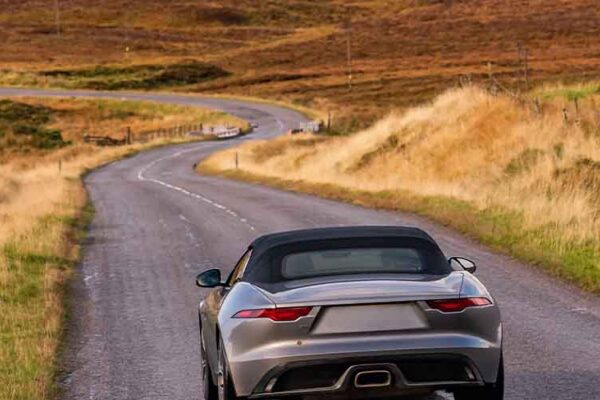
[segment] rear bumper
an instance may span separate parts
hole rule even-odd
[[[437,389],[459,386],[478,386],[496,381],[501,354],[501,338],[499,333],[497,340],[492,342],[478,337],[461,334],[420,333],[413,334],[368,336],[359,338],[333,336],[301,341],[272,343],[238,355],[229,355],[230,370],[238,395],[259,398],[317,394],[339,394],[345,398],[352,398],[356,391],[358,397],[365,397],[365,393],[375,393],[375,397],[425,392]],[[391,374],[392,380],[388,386],[364,390],[356,389],[354,382],[357,372],[383,369]]]
[[[332,397],[338,396],[345,398],[380,398],[389,396],[412,395],[429,392],[435,389],[462,386],[479,386],[484,383],[477,370],[467,358],[446,355],[435,356],[389,357],[349,359],[334,363],[317,363],[305,362],[289,364],[282,368],[276,368],[268,373],[258,385],[251,398],[270,398],[290,396],[328,395]],[[369,373],[376,378],[368,381]],[[443,368],[435,368],[436,364]]]

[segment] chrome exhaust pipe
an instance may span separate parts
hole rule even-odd
[[[386,370],[371,370],[369,371],[365,371],[359,372],[355,375],[354,382],[354,386],[357,388],[367,388],[384,387],[392,385],[392,376],[390,372]]]

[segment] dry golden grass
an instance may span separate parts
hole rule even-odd
[[[320,137],[305,135],[282,137],[270,141],[248,143],[237,149],[227,150],[212,157],[204,164],[210,169],[224,171],[232,169],[233,152],[238,152],[242,171],[255,175],[321,185],[335,185],[347,191],[408,193],[424,198],[444,198],[469,204],[478,212],[489,210],[503,210],[508,215],[517,215],[519,227],[515,226],[515,235],[536,231],[528,240],[534,241],[543,249],[553,240],[554,262],[561,261],[572,245],[587,246],[591,243],[596,250],[600,249],[600,134],[599,95],[593,94],[580,98],[577,113],[572,103],[562,97],[544,100],[540,114],[530,100],[523,104],[506,96],[493,96],[475,86],[447,91],[430,104],[391,114],[368,129],[348,137]],[[585,279],[597,279],[583,283],[587,288],[600,289],[600,259],[589,258],[593,265]],[[579,89],[555,89],[581,93]],[[566,107],[567,121],[562,112]]]
[[[192,117],[194,123],[218,121],[241,124],[240,120],[228,117],[218,112],[144,103],[105,102],[69,100],[42,100],[28,99],[27,102],[48,106],[62,111],[52,124],[62,129],[75,143],[62,149],[15,153],[0,164],[0,399],[39,399],[52,397],[56,351],[62,332],[64,313],[64,286],[78,257],[78,236],[82,231],[81,221],[91,210],[84,210],[86,197],[80,177],[86,171],[107,162],[156,145],[193,140],[188,138],[164,139],[127,146],[99,148],[79,142],[81,129],[86,123],[99,122],[99,126],[119,130],[124,124],[142,127],[188,123]],[[108,114],[124,111],[135,113],[115,122]],[[108,118],[108,125],[104,125],[103,118]],[[59,159],[62,163],[60,172],[58,166]],[[97,133],[105,133],[95,127]]]
[[[76,228],[74,224],[80,216],[86,200],[80,177],[86,170],[131,153],[161,143],[157,141],[148,144],[99,149],[86,145],[80,145],[66,157],[62,157],[62,172],[59,173],[56,161],[37,162],[35,167],[26,169],[22,166],[0,165],[0,187],[4,189],[0,201],[0,295],[0,334],[2,338],[0,345],[0,399],[38,399],[51,397],[56,350],[60,339],[64,314],[63,301],[63,286],[78,256],[78,247],[72,236]]]

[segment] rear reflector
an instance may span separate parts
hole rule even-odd
[[[482,297],[476,297],[472,298],[452,299],[436,300],[427,301],[427,304],[432,308],[444,312],[458,312],[462,311],[467,308],[491,305],[492,304],[490,300],[486,298]]]
[[[285,321],[289,322],[294,321],[309,314],[312,309],[311,307],[294,307],[292,308],[276,308],[270,309],[248,310],[241,311],[234,315],[233,318],[247,319],[262,318],[268,318],[274,321]]]

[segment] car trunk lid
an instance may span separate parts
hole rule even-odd
[[[312,306],[326,306],[335,305],[387,303],[452,298],[459,297],[463,276],[463,272],[454,272],[445,276],[430,276],[408,275],[403,277],[384,275],[374,277],[370,276],[337,277],[326,280],[317,281],[313,279],[287,282],[284,286],[262,286],[261,288],[277,307]]]
[[[263,287],[262,289],[278,308],[299,307],[312,307],[317,313],[311,313],[312,317],[309,330],[311,335],[350,334],[364,332],[376,332],[409,331],[429,328],[432,324],[419,302],[427,300],[459,298],[464,275],[460,272],[454,272],[447,276],[404,275],[400,278],[396,275],[336,277],[287,282],[285,286]]]

